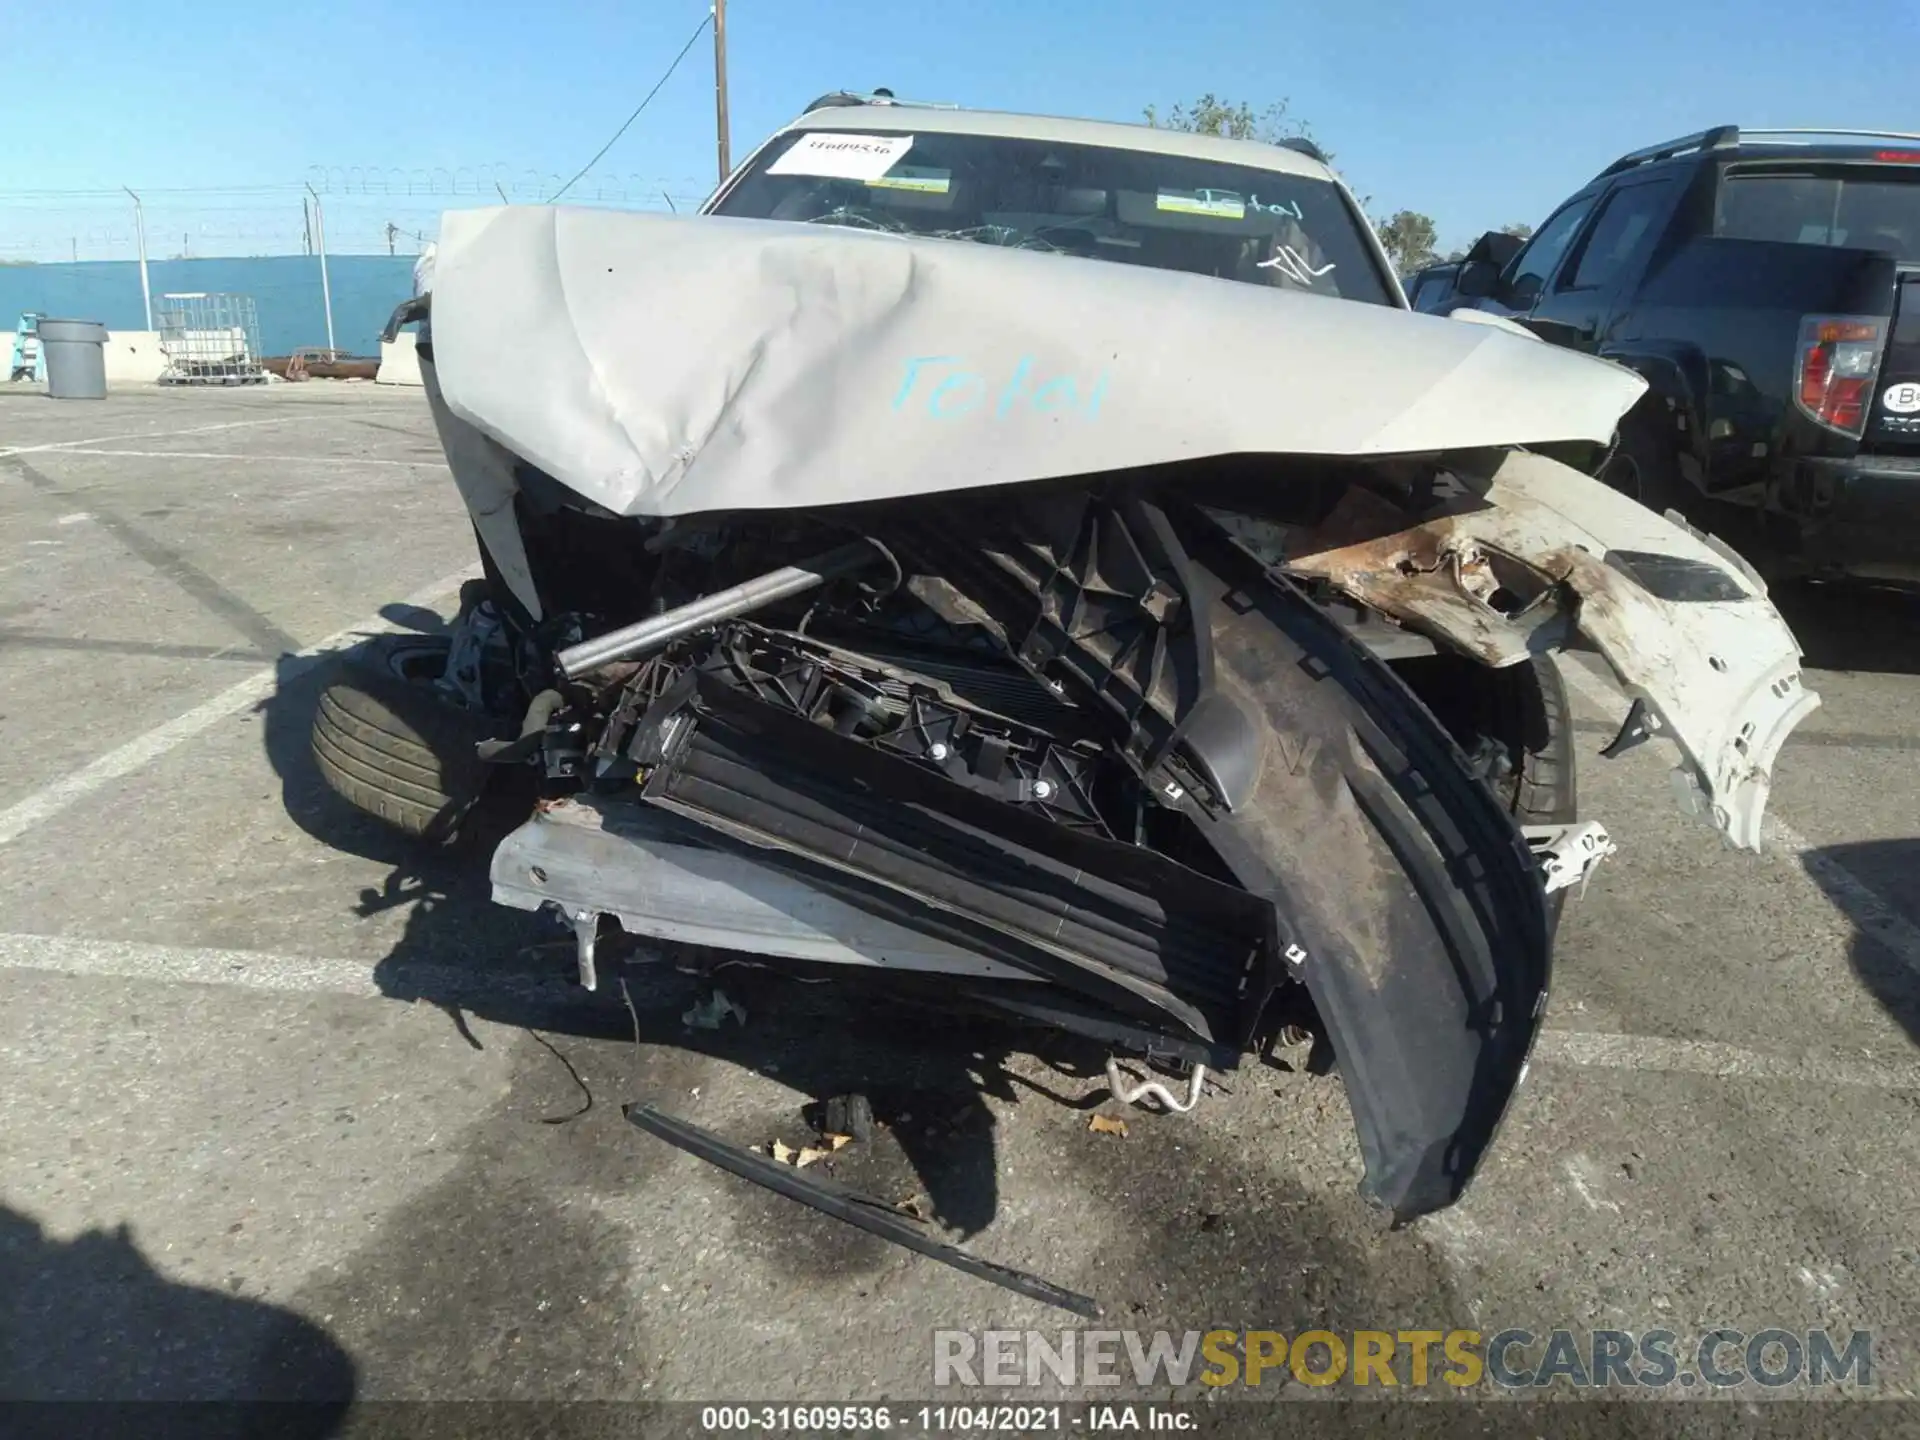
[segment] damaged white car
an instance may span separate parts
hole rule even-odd
[[[1606,443],[1645,387],[1631,372],[1494,328],[1411,313],[1355,200],[1312,151],[1133,127],[834,99],[762,145],[696,218],[516,206],[446,216],[419,354],[444,448],[477,532],[487,575],[447,646],[397,648],[388,673],[347,675],[323,696],[313,741],[324,773],[348,800],[419,832],[456,819],[482,763],[536,768],[547,795],[491,860],[496,900],[556,910],[578,929],[581,980],[596,983],[596,944],[618,931],[815,975],[854,966],[933,974],[944,996],[1188,1067],[1233,1065],[1281,1026],[1307,1026],[1328,1042],[1352,1102],[1371,1196],[1406,1217],[1456,1200],[1488,1147],[1543,1019],[1557,906],[1608,841],[1574,806],[1572,730],[1551,651],[1596,649],[1634,700],[1619,745],[1655,732],[1678,744],[1689,801],[1736,845],[1755,847],[1775,754],[1818,699],[1801,686],[1797,645],[1754,574],[1731,552],[1536,452],[1559,442]]]

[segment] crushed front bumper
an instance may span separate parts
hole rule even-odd
[[[1216,696],[1151,782],[1214,859],[1198,869],[1151,848],[1065,825],[967,784],[968,775],[923,763],[904,735],[873,744],[789,710],[752,667],[689,670],[613,743],[644,772],[618,794],[550,804],[500,846],[492,866],[496,897],[519,908],[557,907],[576,928],[587,981],[604,917],[637,934],[745,953],[779,969],[813,961],[938,973],[951,1004],[978,999],[1134,1051],[1229,1067],[1254,1046],[1275,995],[1305,990],[1339,1058],[1367,1171],[1364,1192],[1405,1218],[1453,1203],[1468,1185],[1517,1086],[1544,1010],[1552,945],[1538,863],[1507,811],[1404,683],[1285,579],[1192,513],[1164,541],[1187,554]],[[837,651],[836,665],[874,664]]]
[[[1390,514],[1351,507],[1284,558],[1289,570],[1319,579],[1409,625],[1498,667],[1582,638],[1608,662],[1634,706],[1621,741],[1658,733],[1674,740],[1686,760],[1677,775],[1685,802],[1741,848],[1758,850],[1773,761],[1789,735],[1820,703],[1801,681],[1799,645],[1750,566],[1727,547],[1549,459],[1516,451],[1476,479],[1486,488],[1417,525],[1396,525]],[[1501,586],[1490,556],[1517,562],[1545,584],[1520,608],[1498,604]]]
[[[493,899],[512,908],[535,911],[551,905],[574,922],[607,914],[629,934],[663,942],[712,947],[780,959],[912,971],[931,971],[1013,981],[1032,980],[1028,974],[965,947],[876,914],[797,875],[776,870],[747,855],[707,843],[698,828],[647,804],[588,796],[549,803],[496,847],[491,866]]]

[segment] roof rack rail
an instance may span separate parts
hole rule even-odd
[[[1649,163],[1692,151],[1703,151],[1721,148],[1738,143],[1741,133],[1739,127],[1734,125],[1721,125],[1690,135],[1632,152],[1620,158],[1600,172],[1602,177]]]
[[[1312,140],[1303,136],[1285,137],[1278,141],[1279,146],[1295,151],[1323,164],[1329,163],[1326,153]]]
[[[1815,126],[1759,129],[1742,129],[1739,133],[1742,138],[1757,137],[1800,136],[1815,137],[1854,137],[1890,140],[1920,141],[1920,133],[1870,129],[1850,129]]]
[[[1693,151],[1705,151],[1736,146],[1744,140],[1764,138],[1804,137],[1808,142],[1820,138],[1847,137],[1871,140],[1920,141],[1920,133],[1870,129],[1854,129],[1814,126],[1795,128],[1744,128],[1732,125],[1724,125],[1630,153],[1615,161],[1600,173],[1604,177],[1645,164]]]

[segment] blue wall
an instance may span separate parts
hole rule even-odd
[[[328,343],[317,256],[254,257],[150,261],[149,277],[156,304],[162,293],[233,292],[254,297],[263,352],[271,356]],[[57,318],[96,320],[113,330],[143,330],[145,323],[138,263],[115,261],[0,266],[0,329],[10,333],[21,313],[31,311]],[[413,256],[329,256],[328,266],[336,344],[352,354],[378,354],[378,335],[394,306],[411,295]]]

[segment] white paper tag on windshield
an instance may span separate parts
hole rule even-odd
[[[915,137],[813,132],[805,135],[769,166],[766,173],[773,175],[789,175],[869,181],[883,177],[911,148]]]

